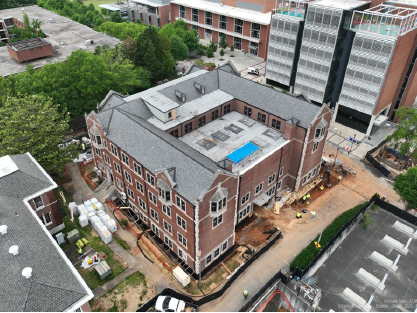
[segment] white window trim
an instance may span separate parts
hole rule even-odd
[[[178,241],[181,245],[182,246],[186,249],[188,250],[188,241],[186,237],[185,239],[185,236],[179,232],[177,232],[177,237]],[[179,237],[181,234],[182,238],[186,240],[187,245],[184,245],[182,241],[180,241]]]
[[[116,177],[116,187],[120,189],[121,191],[125,191],[123,189],[123,183],[120,179]],[[119,184],[120,182],[121,186]]]
[[[124,173],[126,181],[130,184],[132,184],[132,177],[130,173],[128,171],[124,170]],[[129,180],[128,178],[129,176]]]
[[[172,230],[172,226],[169,222],[164,219],[163,220],[163,227],[164,231],[168,232],[169,234],[173,235]],[[166,222],[169,226],[170,224],[171,232],[165,228],[165,224]]]
[[[223,224],[224,220],[224,218],[223,214],[219,214],[219,215],[213,218],[212,218],[211,222],[212,230],[216,228],[220,225]],[[217,220],[217,222],[216,226],[213,226],[213,220],[216,219],[218,220],[219,216],[222,216],[221,222],[219,224]]]
[[[165,234],[164,235],[164,244],[166,244],[165,239],[166,238],[171,242],[172,246],[172,249],[169,245],[168,243],[167,245],[172,251],[174,248],[174,242],[170,237]]]
[[[178,251],[178,257],[181,259],[186,263],[187,263],[188,257],[188,256],[180,246],[177,247]],[[182,252],[183,256],[182,258],[180,255],[180,251]]]
[[[182,225],[182,221],[180,226],[179,224],[178,226],[178,216],[183,222],[184,220],[185,224],[186,228],[187,228],[187,221],[177,213],[176,215],[177,217],[176,223],[178,227],[179,226],[184,232],[188,232],[186,231],[188,230],[183,228]],[[172,215],[172,212],[171,213]]]
[[[249,206],[246,206],[237,213],[238,221],[239,221],[243,220],[246,216],[250,214],[251,210],[251,205],[247,205]],[[241,218],[239,217],[240,213],[246,210],[248,208],[249,208],[248,213],[241,217]]]
[[[135,179],[135,184],[136,190],[137,190],[142,194],[144,195],[144,187],[142,183],[140,181],[136,180]],[[140,184],[142,188],[141,187],[142,191],[137,188],[137,183],[139,183]]]
[[[150,209],[150,217],[154,220],[159,224],[159,213],[152,209]],[[154,212],[154,215],[158,216],[158,219],[156,219],[152,216],[152,212]]]
[[[228,246],[228,239],[224,241],[221,245],[221,253],[225,252],[226,250],[227,252]],[[226,247],[223,251],[223,246],[226,242]]]
[[[279,176],[277,177],[282,177],[283,175],[284,167],[282,167],[281,169],[280,167]]]
[[[115,146],[111,143],[111,147],[110,151],[115,157],[120,158],[118,156],[117,147]],[[113,153],[113,147],[115,149],[116,153],[117,154]]]
[[[317,142],[313,142],[313,145],[312,154],[316,152],[317,150],[318,152],[319,144],[320,143],[318,140]],[[317,145],[317,147],[315,150],[315,146]]]
[[[317,176],[317,165],[314,167],[302,177],[302,180],[301,185],[304,185],[311,181],[313,178]],[[316,172],[313,176],[313,171],[316,170]],[[311,174],[310,177],[310,179],[308,179],[309,174]],[[304,183],[304,178],[306,179]]]
[[[182,198],[177,195],[176,196],[174,205],[183,212],[185,213],[187,208],[186,201],[182,199]],[[177,204],[177,198],[181,200],[180,201],[181,206],[180,208]],[[184,204],[185,210],[182,209],[182,202],[184,202]]]
[[[103,144],[106,149],[108,149],[108,147],[107,140],[103,139],[102,140]]]
[[[136,197],[138,198],[138,202],[139,206],[143,211],[147,213],[146,204],[146,202],[142,199],[140,197]],[[144,204],[145,208],[144,208],[139,204],[142,202]]]
[[[146,180],[145,178],[146,183],[150,186],[155,190],[156,190],[156,185],[156,181],[154,176],[147,172],[146,175]],[[154,183],[155,183],[153,186],[152,183],[148,181],[148,174],[149,176],[154,178]]]
[[[159,238],[161,234],[161,231],[157,225],[156,226],[152,220],[151,223],[151,229],[155,234],[155,236],[156,234]],[[159,231],[158,232],[157,234],[152,227],[152,226]]]
[[[135,197],[133,189],[132,191],[129,187],[126,187],[127,191],[128,197],[134,201],[135,201]],[[129,194],[132,193],[133,195],[133,197]]]
[[[164,211],[162,206],[162,211],[165,215],[166,216],[171,219],[172,219],[172,210],[170,206],[166,205],[163,204],[163,206],[167,207],[170,211],[170,215],[169,215],[165,212]]]
[[[133,161],[133,170],[135,173],[136,174],[141,177],[142,177],[143,169],[137,162]],[[135,164],[139,169],[140,167],[140,174],[137,172],[136,172],[135,168]]]
[[[256,186],[255,189],[255,195],[257,195],[261,193],[263,189],[263,182],[262,182]],[[261,187],[258,191],[257,193],[256,190],[260,185]]]
[[[152,204],[157,205],[158,203],[158,197],[157,197],[149,190],[148,190],[148,198]],[[152,199],[151,201],[151,196],[150,198],[149,194],[152,194]],[[152,201],[155,197],[156,202],[154,202]]]
[[[108,164],[111,168],[111,160],[109,156],[105,153],[103,153],[103,157],[106,164]],[[106,158],[106,156],[108,159],[108,163]]]
[[[129,167],[129,157],[126,153],[122,152],[121,151],[122,158],[122,162],[125,164]],[[127,164],[124,159],[127,158],[128,162]]]
[[[52,216],[51,212],[49,212],[45,214],[45,213],[42,214],[42,218],[44,222],[45,227],[46,226],[50,226],[49,225],[53,224]],[[46,223],[46,220],[45,215],[49,215],[50,219],[50,222],[48,223]]]
[[[242,197],[241,197],[240,201],[241,200],[240,204],[243,205],[245,205],[248,201],[249,203],[250,197],[250,192],[249,192],[246,194]],[[248,194],[248,200],[246,200],[246,201],[242,203],[242,199],[246,197]]]
[[[43,200],[42,196],[37,196],[39,197],[35,197],[33,200],[34,206],[36,211],[37,211],[41,210],[45,208],[45,204]],[[40,198],[42,202],[42,205],[38,207],[37,208],[35,200],[36,198]]]
[[[121,175],[121,170],[120,165],[116,162],[114,160],[114,170]]]
[[[269,185],[273,184],[276,180],[276,173],[274,173],[268,177],[268,185]],[[270,179],[272,176],[273,178],[272,180]]]

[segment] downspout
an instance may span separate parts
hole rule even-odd
[[[296,188],[299,184],[301,176],[302,168],[304,161],[305,154],[308,143],[308,140],[311,128],[311,125],[309,125],[309,126],[306,133],[304,138],[304,142],[301,159],[296,180],[296,186],[295,186]],[[297,188],[294,189],[298,190]]]
[[[126,196],[126,204],[128,205],[129,203],[128,196],[126,188],[126,185],[124,171],[121,160],[119,158],[119,164],[120,166],[122,179],[124,192]],[[117,146],[118,156],[120,155],[121,157],[121,151],[119,153],[119,149],[120,150],[122,150],[118,147]]]
[[[280,173],[281,165],[282,158],[284,147],[281,148],[281,153],[280,158],[278,171],[276,184],[275,187],[275,195],[274,197],[276,202],[277,198],[278,188],[277,189],[279,180],[280,177]]]

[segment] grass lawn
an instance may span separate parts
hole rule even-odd
[[[61,231],[65,234],[74,229],[78,229],[80,233],[81,238],[85,238],[89,241],[91,246],[97,252],[103,251],[107,256],[106,261],[112,270],[112,274],[101,281],[95,270],[91,271],[91,272],[86,269],[81,268],[77,264],[77,269],[88,285],[92,290],[97,287],[102,285],[108,281],[111,280],[121,273],[126,269],[119,260],[115,258],[113,251],[106,245],[102,242],[100,237],[92,229],[91,225],[81,228],[78,222],[78,216],[75,217],[74,222],[71,222],[69,210],[67,208],[68,203],[73,201],[72,197],[71,197],[62,186],[54,190],[54,193],[62,208],[66,211],[67,215],[63,219],[66,227]],[[59,190],[63,191],[65,197],[67,201],[65,206],[63,202],[59,194]],[[61,247],[64,251],[74,246],[67,243],[61,245]]]
[[[111,1],[113,0],[86,0],[82,2],[87,6],[91,3],[95,6],[96,9],[100,11],[101,8],[98,5],[102,4],[117,3],[117,0]]]

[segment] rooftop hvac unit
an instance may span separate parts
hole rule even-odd
[[[86,40],[85,44],[86,42],[86,46],[89,46],[94,44],[93,40],[89,39],[87,40]]]

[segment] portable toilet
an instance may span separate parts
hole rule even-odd
[[[185,273],[182,269],[181,267],[177,266],[173,271],[173,275],[182,286],[185,287],[189,284],[190,284],[190,276]]]
[[[95,269],[99,276],[101,280],[105,279],[107,277],[112,274],[112,270],[111,269],[108,265],[106,261],[102,260],[99,264],[95,266]]]

